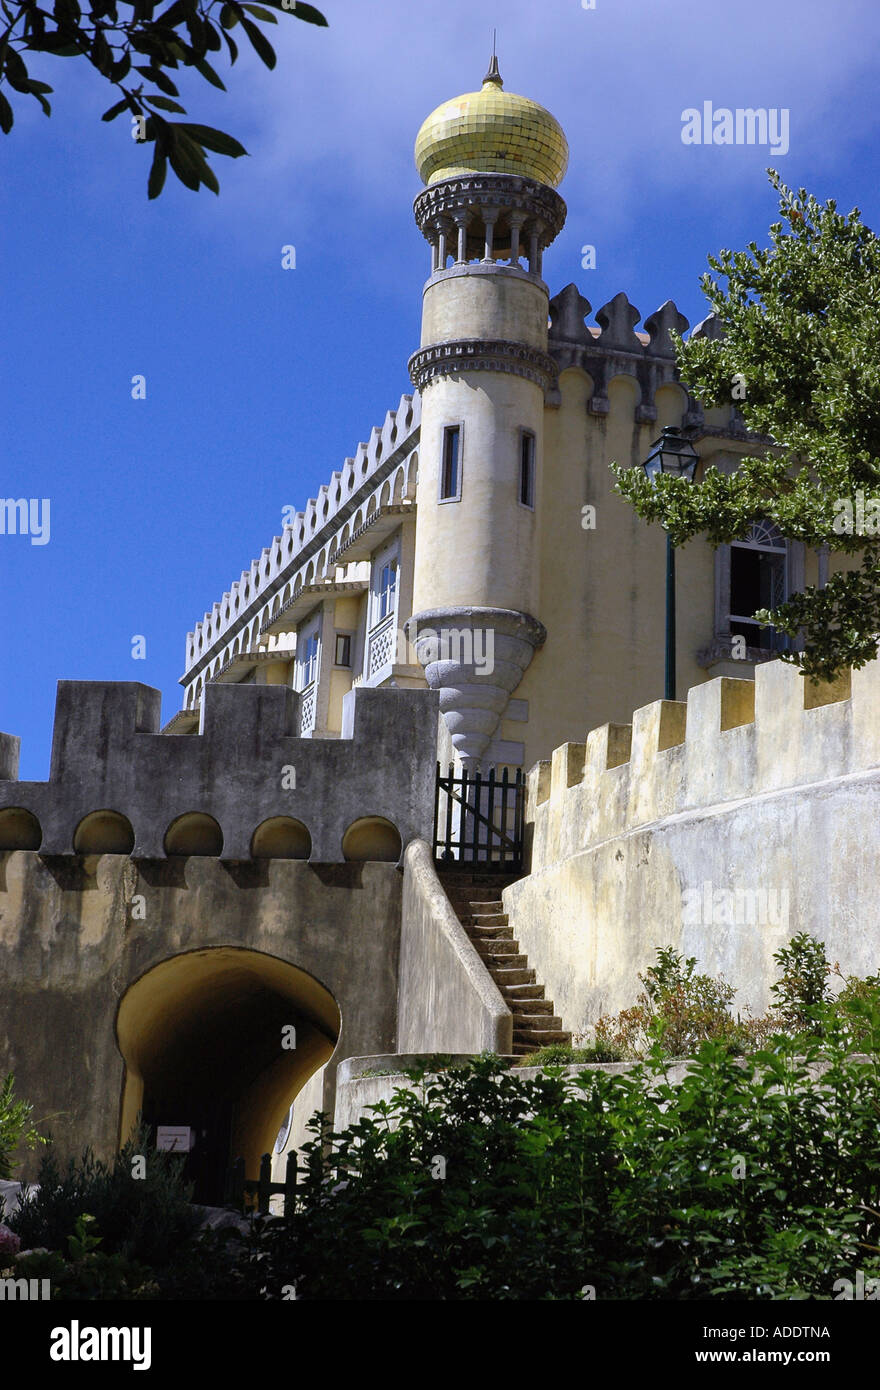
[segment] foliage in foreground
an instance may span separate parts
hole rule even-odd
[[[0,1083],[0,1180],[11,1180],[16,1165],[13,1156],[19,1145],[23,1144],[30,1148],[46,1141],[38,1132],[31,1119],[33,1106],[15,1095],[14,1075],[10,1072]]]
[[[668,1084],[661,1055],[625,1074],[587,1071],[571,1078],[551,1067],[532,1080],[485,1057],[466,1070],[414,1074],[416,1089],[401,1089],[341,1135],[315,1129],[296,1214],[267,1230],[266,1294],[278,1298],[293,1284],[300,1299],[574,1299],[586,1297],[637,1299],[831,1299],[836,1279],[880,1276],[879,1011],[866,1005],[861,1016],[872,1057],[858,1059],[847,1023],[829,1012],[822,1039],[779,1038],[753,1055],[737,1059],[724,1043],[703,1043],[682,1084]]]
[[[14,125],[14,110],[3,89],[34,98],[49,117],[52,86],[32,75],[27,62],[33,57],[82,58],[115,89],[118,99],[100,118],[107,123],[127,112],[133,120],[132,135],[142,143],[155,145],[147,192],[152,199],[162,191],[168,162],[179,181],[196,192],[202,184],[218,194],[218,180],[207,162],[206,151],[236,158],[247,153],[238,141],[223,132],[201,124],[169,120],[164,112],[186,115],[177,85],[169,74],[186,68],[223,92],[226,88],[207,55],[224,51],[232,66],[238,57],[238,45],[229,32],[240,24],[240,30],[267,69],[275,68],[275,51],[258,22],[276,24],[279,12],[312,24],[326,26],[324,15],[304,0],[263,0],[260,5],[232,0],[174,0],[156,16],[157,0],[93,0],[85,14],[77,0],[56,0],[50,9],[35,0],[0,0],[0,130],[8,134]]]
[[[79,1162],[72,1161],[61,1171],[51,1147],[42,1159],[37,1189],[8,1221],[9,1228],[19,1237],[22,1249],[13,1271],[16,1277],[50,1278],[54,1299],[128,1299],[237,1297],[256,1296],[257,1288],[250,1289],[250,1242],[241,1243],[235,1231],[201,1231],[199,1211],[191,1204],[191,1188],[183,1181],[181,1156],[158,1151],[150,1144],[149,1134],[143,1130],[135,1134],[110,1164],[104,1164],[87,1148]],[[134,1160],[143,1159],[143,1170]]]

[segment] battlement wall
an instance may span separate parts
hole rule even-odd
[[[690,689],[686,702],[658,701],[635,712],[631,725],[604,725],[580,743],[564,744],[529,774],[526,815],[531,874],[504,892],[515,936],[548,987],[567,1028],[580,1031],[604,1012],[631,1005],[639,989],[637,974],[653,961],[655,947],[672,944],[741,989],[735,1007],[766,1008],[775,971],[772,954],[798,930],[816,934],[845,971],[867,975],[880,967],[880,869],[880,662],[843,675],[836,683],[814,686],[793,667],[776,660],[756,669],[754,682],[721,678]]]
[[[355,689],[346,698],[343,738],[314,740],[296,737],[298,695],[285,686],[209,684],[205,690],[200,734],[182,738],[159,734],[161,692],[143,684],[61,681],[58,686],[49,782],[17,782],[18,739],[0,734],[0,848],[38,848],[43,855],[71,855],[77,829],[93,813],[106,811],[127,819],[134,833],[133,857],[164,859],[166,831],[183,816],[213,817],[222,833],[222,860],[251,859],[253,834],[263,823],[279,817],[305,825],[312,847],[303,856],[315,863],[342,862],[345,832],[359,819],[387,820],[398,832],[403,846],[416,837],[431,838],[438,697],[432,691]],[[2,843],[4,824],[11,825],[13,808],[34,817],[41,833],[38,843]]]
[[[192,691],[199,676],[209,679],[237,651],[252,649],[262,628],[297,589],[325,575],[337,551],[343,549],[352,535],[370,519],[371,493],[376,492],[381,506],[386,501],[382,486],[387,482],[387,501],[411,500],[415,491],[415,471],[410,460],[420,433],[420,396],[403,395],[396,409],[388,411],[382,426],[373,427],[369,441],[360,443],[356,451],[306,505],[271,542],[194,627],[186,639],[186,673],[181,681]]]

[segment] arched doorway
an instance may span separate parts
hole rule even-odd
[[[340,1012],[332,995],[318,980],[296,966],[266,953],[232,947],[218,947],[179,954],[146,971],[123,995],[117,1015],[117,1041],[126,1065],[120,1120],[121,1142],[130,1134],[140,1111],[149,1126],[178,1126],[191,1128],[195,1142],[187,1160],[187,1177],[195,1183],[194,1200],[209,1204],[221,1203],[231,1161],[243,1155],[248,1178],[257,1176],[260,1156],[271,1149],[296,1093],[333,1054],[340,1028]]]

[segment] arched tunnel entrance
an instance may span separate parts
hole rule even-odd
[[[193,1132],[193,1147],[187,1158],[186,1177],[195,1184],[194,1200],[208,1204],[221,1203],[231,1162],[243,1155],[248,1178],[257,1176],[261,1154],[270,1151],[297,1092],[334,1051],[340,1028],[340,1013],[332,994],[309,973],[274,956],[248,949],[218,947],[179,954],[150,969],[129,987],[119,1004],[116,1039],[126,1064],[120,1119],[120,1140],[124,1143],[141,1112],[147,1126],[188,1126]]]

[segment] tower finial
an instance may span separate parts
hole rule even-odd
[[[499,87],[503,87],[503,81],[500,74],[496,53],[496,30],[493,28],[493,47],[491,60],[489,68],[483,80],[484,84],[488,82],[493,83]]]

